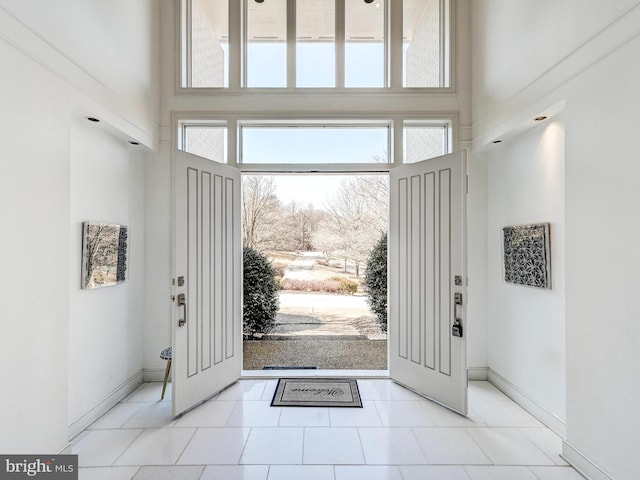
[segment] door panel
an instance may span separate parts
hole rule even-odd
[[[175,205],[174,226],[175,264],[174,268],[176,308],[173,330],[173,414],[179,415],[237,380],[241,373],[242,361],[241,338],[242,319],[240,314],[242,253],[240,215],[241,187],[240,173],[237,169],[176,150],[174,177]],[[180,294],[184,295],[184,306],[179,305]],[[183,325],[179,325],[180,320],[186,321]],[[183,276],[184,282],[178,280]]]
[[[467,388],[466,337],[453,337],[452,330],[456,313],[461,324],[465,324],[464,309],[466,275],[465,254],[466,170],[465,151],[393,169],[391,173],[390,227],[389,238],[389,367],[391,377],[398,382],[462,414],[467,414]],[[463,305],[454,306],[455,293],[462,294]],[[462,284],[456,285],[456,275],[460,278]]]

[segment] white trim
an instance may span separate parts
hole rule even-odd
[[[166,371],[166,367],[163,368],[146,368],[142,370],[143,376],[143,383],[154,382],[164,382],[164,376]]]
[[[106,413],[110,409],[117,404],[137,388],[143,383],[143,371],[140,370],[115,388],[86,412],[71,422],[67,427],[67,434],[69,439],[71,439],[80,433],[96,420]]]
[[[308,377],[344,377],[389,379],[389,370],[312,370],[306,369],[304,370],[242,370],[241,379],[262,378],[270,378],[293,377],[301,376]],[[488,367],[472,367],[468,369],[468,377],[469,381],[488,381]],[[145,370],[145,382],[152,381],[163,381],[164,370],[155,369],[153,373],[158,375],[148,378],[159,378],[159,380],[148,380],[146,374],[153,370]]]
[[[582,475],[591,480],[614,480],[614,478],[598,465],[577,449],[567,442],[563,440],[561,457],[565,459],[574,468]]]
[[[489,371],[488,367],[468,367],[467,372],[468,370],[468,381],[488,381],[489,377]]]
[[[288,88],[292,87],[297,88],[297,47],[296,2],[292,0],[286,0],[286,52],[286,84]]]
[[[345,62],[345,47],[346,43],[345,38],[346,17],[345,8],[345,0],[336,0],[335,5],[335,73],[336,77],[335,82],[335,89],[342,90],[345,88],[345,71],[346,67]]]
[[[488,381],[546,426],[555,432],[564,439],[566,436],[566,422],[551,412],[541,405],[535,400],[531,398],[508,380],[503,377],[489,367],[488,372]]]
[[[391,5],[392,2],[388,2],[386,6],[386,26],[385,65],[387,79],[387,87],[393,89],[403,89],[403,70],[404,66],[403,43],[403,25],[404,5],[402,0],[394,10]]]
[[[290,370],[242,370],[241,375],[241,379],[264,378],[271,378],[275,379],[285,377],[326,377],[339,378],[343,377],[362,378],[374,378],[389,379],[389,374],[388,370],[344,370],[300,369],[296,370],[292,369]]]
[[[242,172],[258,173],[265,174],[279,174],[318,173],[338,174],[342,173],[349,174],[365,174],[388,173],[393,165],[389,163],[374,164],[370,163],[336,164],[264,164],[250,163],[246,164],[238,163],[236,167],[241,169]]]

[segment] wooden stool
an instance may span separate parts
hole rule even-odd
[[[162,391],[161,400],[164,398],[166,388],[170,373],[171,366],[172,360],[172,347],[168,347],[161,352],[160,358],[167,361],[167,363]]]

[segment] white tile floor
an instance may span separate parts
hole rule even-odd
[[[487,382],[470,382],[470,414],[464,418],[420,397],[388,380],[368,379],[358,380],[364,408],[275,408],[270,406],[277,380],[260,380],[241,380],[219,395],[177,420],[171,417],[170,395],[160,402],[161,383],[144,384],[73,440],[70,452],[79,454],[80,480],[290,480],[581,480],[581,476],[560,458],[561,439]]]

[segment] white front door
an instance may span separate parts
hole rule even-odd
[[[465,260],[466,238],[465,220],[466,204],[466,157],[464,151],[392,169],[391,184],[389,246],[389,371],[392,379],[462,414],[467,415],[467,382],[465,312],[466,292],[466,264]],[[461,330],[462,336],[453,336],[454,323]]]
[[[175,151],[174,184],[174,240],[175,252],[174,281],[175,311],[173,329],[173,414],[178,415],[198,404],[240,378],[242,365],[242,320],[241,315],[242,267],[241,212],[241,178],[239,170],[180,151]]]

